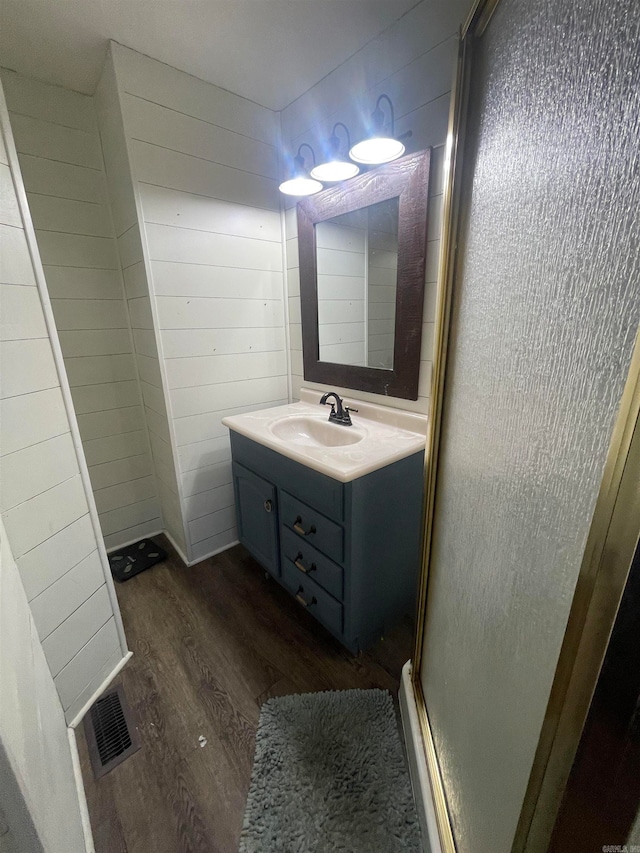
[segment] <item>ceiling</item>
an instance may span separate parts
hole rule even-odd
[[[89,94],[95,92],[109,38],[277,111],[282,109],[416,5],[420,0],[0,0],[0,64],[23,74]]]

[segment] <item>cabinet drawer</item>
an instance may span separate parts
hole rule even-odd
[[[299,573],[302,582],[306,576],[311,578],[330,593],[335,598],[341,600],[343,596],[343,572],[342,568],[330,560],[310,544],[304,541],[284,525],[281,529],[281,546],[283,563],[288,560]]]
[[[309,577],[302,575],[289,560],[284,560],[282,567],[282,581],[288,590],[295,596],[296,600],[329,629],[336,633],[342,633],[343,606],[334,599]]]
[[[337,562],[342,562],[344,555],[344,532],[342,527],[300,501],[285,492],[280,492],[280,520],[282,524],[292,530],[299,539],[313,546]]]

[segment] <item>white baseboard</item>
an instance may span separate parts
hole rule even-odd
[[[414,692],[411,680],[411,661],[407,661],[403,668],[399,696],[399,701],[404,735],[407,752],[411,780],[418,816],[421,826],[424,849],[424,853],[442,853],[436,819],[436,815],[420,726]]]
[[[77,745],[76,730],[89,709],[105,691],[113,680],[117,676],[134,654],[129,650],[126,655],[122,657],[116,665],[74,717],[67,725],[67,730],[80,811],[85,845],[85,853],[95,853],[95,849],[90,821],[89,814]]]
[[[227,550],[239,544],[239,540],[234,540],[236,541],[231,542],[202,556],[186,564],[190,567],[193,566],[201,562]]]
[[[172,535],[171,535],[167,529],[160,532],[166,537],[173,547],[182,561],[185,565],[189,566],[190,564],[187,558],[182,549],[176,542]]]
[[[81,722],[88,710],[97,700],[133,656],[133,652],[129,651],[118,662],[90,697],[67,724],[69,728],[76,728]]]
[[[95,853],[95,849],[80,762],[77,744],[76,729],[89,709],[102,694],[131,658],[133,653],[129,651],[118,663],[100,685],[67,726],[67,731],[80,812],[85,848],[84,853]]]
[[[143,538],[150,539],[156,536],[165,535],[185,565],[191,565],[187,559],[182,549],[176,542],[170,533],[165,529],[160,529],[136,538],[108,549],[107,553],[110,554],[129,546],[138,542]]]
[[[116,546],[111,547],[107,550],[107,554],[111,554],[138,542],[142,539],[148,539],[166,532],[166,531],[160,529],[124,542]]]
[[[67,730],[72,761],[73,770],[77,792],[81,818],[85,849],[84,853],[95,853],[95,849],[89,815],[88,807],[80,763],[76,737],[76,729],[68,726]]]
[[[194,560],[188,560],[182,549],[167,530],[163,529],[147,534],[143,537],[139,537],[123,544],[110,548],[107,553],[110,554],[121,549],[137,542],[142,538],[150,538],[160,535],[165,535],[185,565],[191,567],[232,547],[240,543],[238,540],[232,542],[208,553]]]

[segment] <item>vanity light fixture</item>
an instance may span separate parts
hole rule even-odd
[[[356,162],[368,165],[381,164],[398,159],[405,152],[405,146],[400,140],[394,136],[395,131],[394,124],[394,110],[390,97],[382,93],[377,99],[375,109],[371,117],[371,129],[370,136],[354,145],[349,152],[349,156]],[[380,104],[384,100],[389,104],[390,120],[389,124],[390,134],[385,134],[385,116]]]
[[[302,143],[299,147],[296,155],[293,161],[293,166],[291,177],[280,184],[278,189],[284,194],[296,196],[306,196],[314,194],[318,192],[323,188],[321,183],[310,176],[305,168],[305,160],[301,153],[302,148],[306,147],[310,150],[313,158],[313,162],[315,167],[315,153],[312,147],[306,143]]]
[[[336,132],[339,127],[343,128],[346,135],[347,145],[347,151],[351,146],[349,131],[345,124],[341,122],[335,122],[328,142],[329,156],[328,161],[314,166],[310,173],[311,177],[320,181],[331,182],[339,182],[356,176],[360,170],[358,166],[340,153],[340,140]]]

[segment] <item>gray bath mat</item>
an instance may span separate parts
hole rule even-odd
[[[294,695],[269,700],[262,707],[256,741],[255,759],[240,844],[240,853],[416,853],[421,850],[419,827],[392,701],[389,692],[373,689]]]

